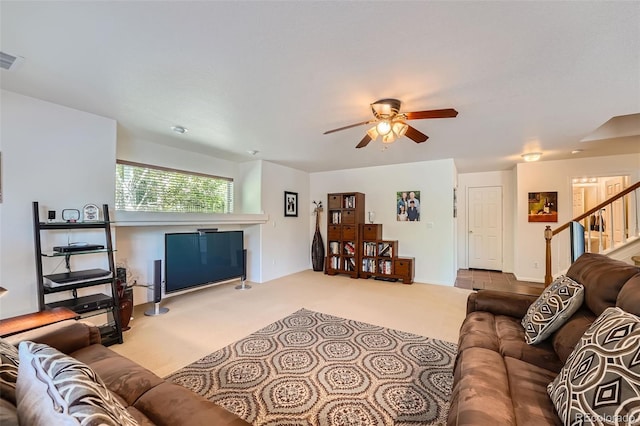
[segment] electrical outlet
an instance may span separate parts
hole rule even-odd
[[[534,268],[537,269],[539,268],[539,264],[538,262],[534,262],[533,265]]]

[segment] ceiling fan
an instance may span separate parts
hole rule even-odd
[[[386,144],[392,143],[397,139],[405,135],[417,143],[425,142],[429,137],[406,123],[407,120],[442,118],[452,118],[457,116],[458,112],[453,108],[445,109],[431,110],[412,112],[400,113],[401,101],[394,99],[382,99],[370,104],[375,118],[365,121],[323,132],[327,134],[367,124],[377,123],[373,127],[369,129],[364,137],[356,147],[357,148],[365,147],[370,141],[376,140],[378,136],[382,136],[382,142]]]

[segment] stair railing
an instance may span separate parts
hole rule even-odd
[[[590,253],[592,244],[591,231],[597,232],[598,242],[598,247],[603,248],[608,241],[610,249],[616,248],[616,242],[614,236],[614,220],[613,207],[613,203],[621,199],[622,203],[622,234],[619,246],[625,244],[630,236],[637,238],[640,230],[639,223],[638,190],[640,187],[640,182],[638,182],[629,187],[566,223],[553,230],[547,224],[544,234],[546,242],[545,275],[545,286],[548,286],[552,281],[552,266],[551,241],[554,236],[569,228],[572,222],[578,222],[582,220],[586,222],[585,229],[587,233],[587,241],[584,249]],[[610,231],[608,235],[604,235],[605,229],[605,225],[609,227]],[[628,202],[632,195],[634,197],[633,202]],[[592,222],[592,215],[595,215],[596,221]],[[628,222],[628,217],[634,218]]]

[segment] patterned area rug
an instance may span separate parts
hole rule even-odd
[[[168,376],[167,380],[183,386],[228,409],[254,425],[445,425],[453,379],[452,370],[457,347],[451,343],[302,309]]]

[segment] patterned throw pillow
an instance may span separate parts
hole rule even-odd
[[[18,374],[18,366],[19,362],[18,349],[11,344],[0,338],[0,396],[4,399],[16,405],[16,398],[15,391]]]
[[[562,421],[568,425],[578,424],[633,425],[640,424],[640,318],[619,308],[607,308],[588,329],[574,349],[560,373],[552,383],[548,385],[547,390]]]
[[[86,425],[138,425],[135,420],[108,390],[102,381],[90,367],[46,345],[26,341],[19,344],[20,365],[16,391],[18,404],[17,405],[20,423],[37,426],[77,424]]]
[[[584,287],[570,278],[563,275],[552,282],[529,308],[526,314],[522,320],[522,325],[525,331],[525,339],[528,344],[533,345],[543,341],[559,328],[579,309],[583,302],[584,298]]]

